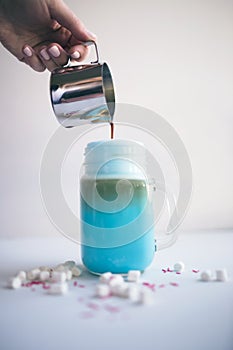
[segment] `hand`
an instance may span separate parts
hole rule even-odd
[[[67,6],[62,0],[0,0],[0,41],[13,55],[30,66],[36,71],[41,72],[47,68],[50,71],[67,63],[69,57],[74,60],[79,61],[83,60],[87,54],[88,49],[82,42],[93,41],[96,39],[95,35],[87,31],[83,24]]]

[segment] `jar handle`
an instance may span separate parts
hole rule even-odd
[[[177,221],[178,214],[177,216],[176,199],[174,193],[167,188],[163,185],[156,183],[156,186],[154,186],[156,191],[161,191],[165,196],[165,204],[167,208],[168,212],[169,220],[165,233],[162,237],[156,238],[156,232],[155,235],[155,249],[157,250],[161,250],[169,247],[175,243],[178,237],[178,234],[176,228],[172,223],[173,220]]]

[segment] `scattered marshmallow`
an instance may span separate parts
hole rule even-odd
[[[40,266],[39,269],[41,271],[50,271],[50,268],[47,266]]]
[[[139,302],[141,296],[141,292],[138,286],[136,285],[130,285],[128,289],[128,295],[129,299],[133,302]]]
[[[66,283],[53,283],[55,284],[51,284],[50,288],[48,290],[48,294],[59,295],[63,295],[67,293],[68,291],[68,284]]]
[[[48,281],[50,277],[50,272],[46,270],[42,270],[41,272],[40,270],[40,274],[39,279],[42,281]]]
[[[185,270],[185,265],[182,261],[178,261],[180,262],[175,263],[173,267],[174,271],[177,272],[181,273],[182,272]]]
[[[73,268],[72,266],[71,273],[72,271],[72,276],[75,277],[79,277],[81,275],[82,271],[76,266],[74,266]]]
[[[131,270],[128,272],[127,279],[130,282],[138,282],[140,278],[141,274],[142,273],[138,270]]]
[[[99,278],[100,282],[103,283],[109,283],[110,278],[112,277],[112,273],[110,272],[106,272],[102,274],[101,274]]]
[[[21,287],[21,283],[22,283],[20,278],[18,277],[12,277],[14,278],[10,278],[8,282],[8,287],[13,289],[17,289]]]
[[[18,277],[21,281],[25,281],[27,279],[27,275],[25,271],[22,270],[18,272],[16,277]]]
[[[54,271],[59,272],[65,272],[69,270],[69,267],[64,265],[65,264],[61,264],[57,265],[54,269]]]
[[[72,271],[70,270],[68,270],[64,273],[66,273],[66,280],[69,281],[72,279]]]
[[[40,269],[38,268],[34,268],[36,269],[33,269],[27,272],[27,279],[31,281],[39,279],[40,275]]]
[[[122,275],[118,274],[116,275],[112,275],[110,278],[108,283],[110,287],[111,288],[117,285],[123,284],[124,283],[124,279],[123,279]]]
[[[114,286],[110,287],[111,293],[116,296],[123,298],[127,298],[128,296],[128,291],[129,287],[127,283],[123,282],[123,283],[112,285]]]
[[[50,278],[50,282],[55,283],[64,283],[66,280],[66,272],[54,271],[53,271],[51,276]]]
[[[97,285],[96,288],[96,295],[99,297],[106,297],[110,295],[110,288],[107,284],[101,283]]]
[[[227,270],[225,269],[218,269],[220,270],[216,270],[216,281],[223,282],[224,282],[228,281],[228,277]]]
[[[206,270],[202,272],[200,276],[201,281],[207,282],[211,280],[212,278],[212,274],[210,270]]]
[[[66,261],[63,265],[68,267],[69,269],[73,269],[71,268],[75,267],[76,264],[75,261],[69,260],[71,261]]]

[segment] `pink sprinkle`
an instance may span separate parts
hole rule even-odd
[[[78,287],[81,288],[85,288],[85,285],[81,284],[79,284]]]
[[[105,308],[106,310],[112,313],[115,313],[120,311],[120,309],[118,307],[110,305],[106,305]]]
[[[180,274],[182,273],[177,271],[176,274]]]
[[[161,284],[160,286],[159,284],[159,288],[164,288],[165,286],[165,284]]]
[[[199,270],[193,269],[192,272],[197,273],[199,272]]]
[[[50,285],[43,284],[42,288],[46,290],[50,289]]]
[[[176,287],[180,286],[179,285],[178,283],[174,282],[170,282],[170,285]]]
[[[87,304],[87,306],[93,310],[99,310],[99,305],[95,303],[90,302],[90,303]]]
[[[75,280],[73,283],[74,286],[77,286],[78,284],[77,280],[76,282]]]
[[[173,270],[171,270],[168,266],[167,271],[168,272],[173,272]]]
[[[167,271],[166,269],[162,269],[162,270],[165,274]]]
[[[148,282],[143,282],[142,284],[147,287],[153,291],[155,291],[155,284],[151,284]]]

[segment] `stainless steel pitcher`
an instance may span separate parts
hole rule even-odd
[[[89,123],[112,122],[115,109],[115,97],[113,83],[108,64],[99,62],[99,56],[97,46],[95,42],[88,42],[87,44],[94,44],[97,58],[97,60],[88,64],[73,66],[68,66],[54,70],[51,74],[50,85],[50,93],[52,106],[55,114],[59,122],[65,127],[72,127]]]

